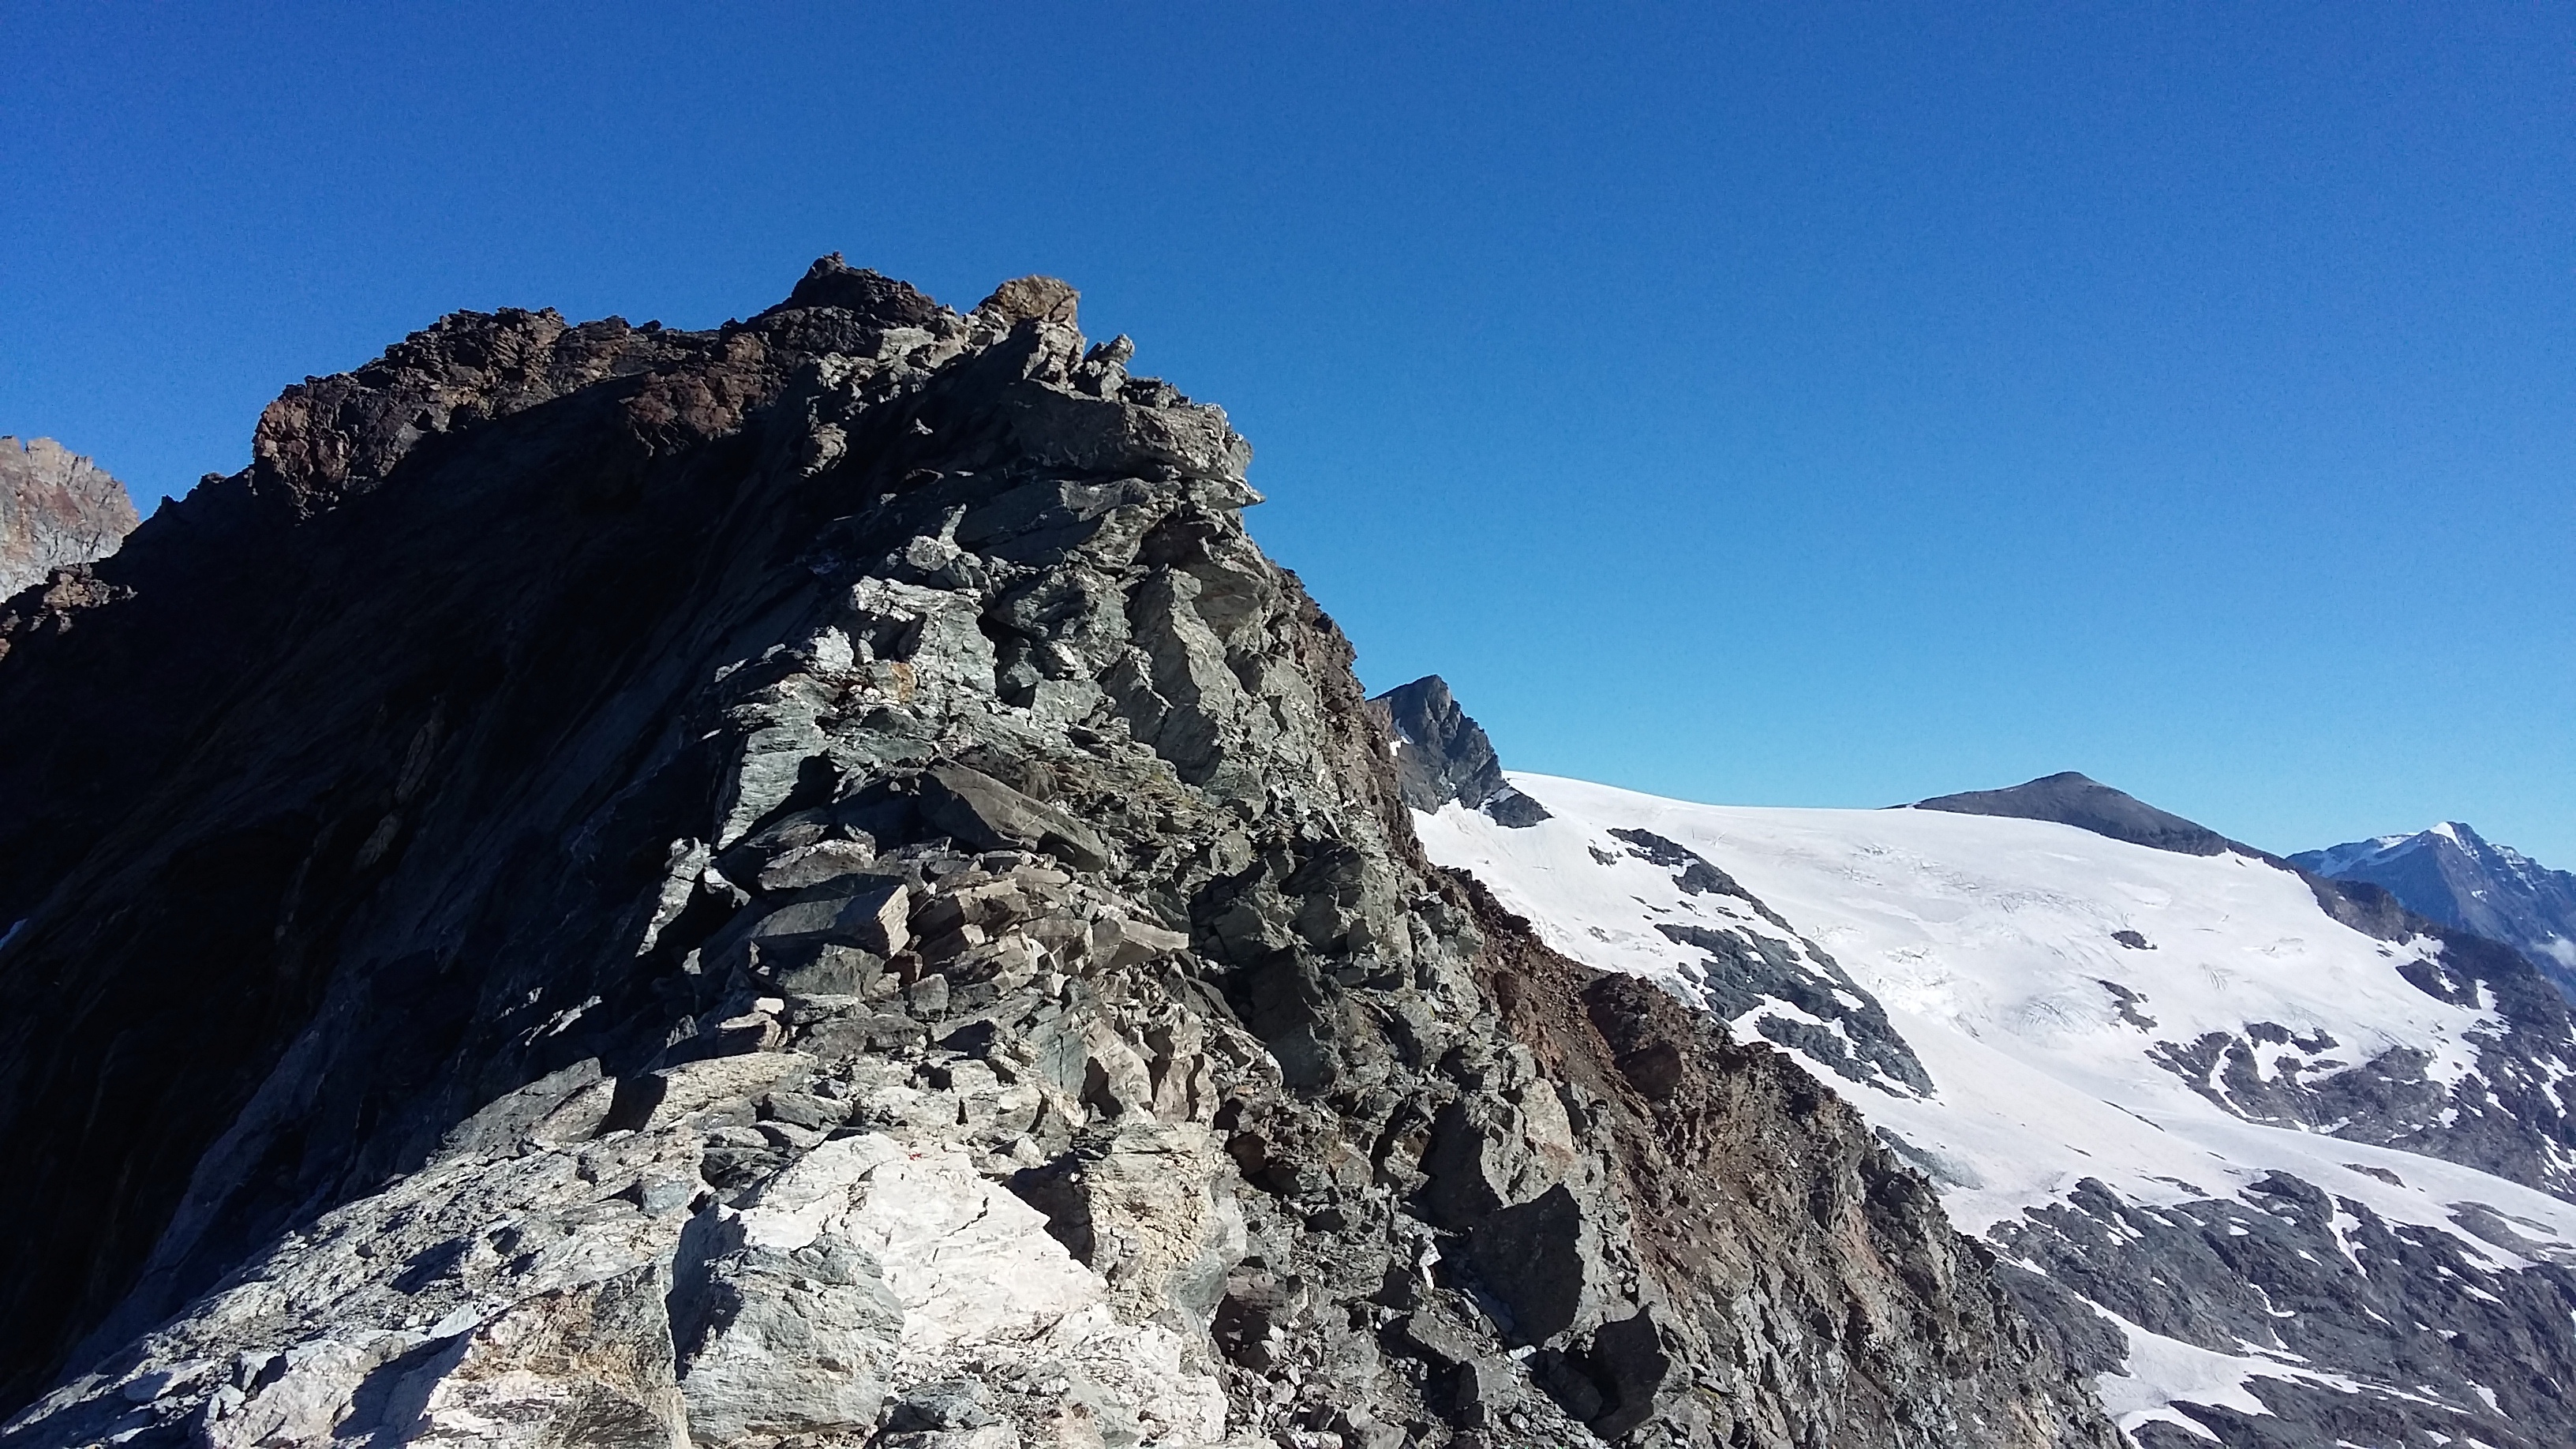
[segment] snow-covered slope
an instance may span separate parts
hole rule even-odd
[[[2041,821],[1936,812],[1757,809],[1692,805],[1554,777],[1512,775],[1553,817],[1521,828],[1453,804],[1416,819],[1433,859],[1474,874],[1566,955],[1653,978],[1799,1057],[1939,1184],[1956,1223],[1996,1245],[2032,1311],[2100,1365],[2104,1396],[2144,1443],[2215,1437],[2233,1443],[2564,1443],[2576,1427],[2576,1208],[2568,1200],[2565,1015],[2534,1023],[2436,939],[2380,940],[2331,918],[2299,874],[2236,852],[2188,856]]]

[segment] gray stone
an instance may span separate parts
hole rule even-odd
[[[646,1075],[622,1086],[609,1125],[656,1128],[723,1103],[747,1103],[778,1084],[809,1077],[817,1064],[812,1056],[795,1052],[756,1052],[689,1062]]]
[[[1480,1220],[1470,1234],[1470,1259],[1482,1286],[1511,1310],[1506,1336],[1515,1344],[1538,1344],[1565,1332],[1581,1332],[1598,1322],[1608,1293],[1598,1223],[1562,1183],[1533,1200],[1497,1210]]]
[[[1437,1366],[1451,1367],[1468,1362],[1477,1357],[1479,1350],[1469,1338],[1443,1319],[1433,1314],[1417,1311],[1395,1320],[1389,1331],[1393,1339],[1410,1355]]]
[[[833,997],[863,998],[881,974],[886,963],[879,954],[848,945],[826,943],[808,952],[791,948],[780,952],[777,964],[772,965],[764,952],[763,964],[778,989],[794,997],[813,999]]]
[[[0,601],[42,582],[51,571],[85,564],[113,553],[138,519],[125,487],[85,457],[74,455],[52,439],[0,436]]]
[[[664,1301],[668,1281],[658,1265],[649,1265],[601,1282],[529,1298],[481,1324],[395,1390],[393,1400],[418,1412],[400,1442],[449,1449],[494,1442],[586,1444],[611,1449],[688,1449],[690,1422],[673,1376],[672,1338]],[[269,1391],[252,1398],[208,1438],[222,1446],[262,1444],[302,1438],[285,1422],[261,1434]]]
[[[946,977],[939,975],[927,975],[906,989],[905,999],[908,1012],[916,1018],[925,1021],[935,1021],[947,1012],[950,992],[949,982]]]
[[[761,869],[756,879],[761,889],[772,893],[799,890],[849,875],[874,865],[876,852],[870,843],[850,840],[824,840],[786,851]]]
[[[962,765],[945,764],[923,772],[919,805],[926,820],[962,843],[979,850],[1015,848],[1043,850],[1081,869],[1098,869],[1108,863],[1107,849],[1094,832],[1060,811],[1032,799],[985,774]]]
[[[791,1251],[747,1243],[721,1209],[709,1209],[692,1222],[681,1242],[671,1297],[678,1386],[687,1403],[689,1430],[700,1442],[722,1444],[754,1436],[859,1432],[875,1426],[897,1352],[904,1314],[873,1259],[862,1248],[827,1234]]]
[[[491,1102],[446,1135],[435,1155],[438,1159],[514,1152],[574,1098],[602,1081],[601,1064],[594,1057],[559,1070]]]
[[[1469,1427],[1484,1427],[1494,1424],[1499,1414],[1517,1400],[1521,1375],[1512,1360],[1499,1357],[1477,1357],[1457,1366],[1449,1375],[1451,1421]]]
[[[1602,1325],[1592,1335],[1589,1356],[1607,1392],[1604,1410],[1596,1417],[1587,1416],[1587,1426],[1604,1439],[1616,1440],[1650,1421],[1658,1412],[1660,1396],[1673,1376],[1674,1363],[1649,1309]]]
[[[872,879],[855,889],[838,889],[827,885],[764,916],[752,931],[752,940],[849,945],[885,958],[901,950],[908,942],[909,893],[903,882]]]

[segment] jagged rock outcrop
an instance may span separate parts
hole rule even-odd
[[[125,487],[86,457],[75,455],[52,439],[0,436],[0,601],[42,583],[57,569],[74,569],[110,553],[136,524],[137,514]]]
[[[2115,1436],[2069,1368],[2006,1306],[1988,1259],[1828,1094],[1763,1049],[1731,1047],[1681,1003],[1553,956],[1475,891],[1425,863],[1341,634],[1242,531],[1249,450],[1218,411],[1128,371],[1125,339],[1086,349],[1064,284],[1023,278],[963,316],[831,257],[777,309],[701,334],[517,312],[454,315],[357,372],[295,387],[262,417],[252,467],[160,512],[80,595],[1,626],[0,885],[0,1135],[21,1186],[0,1280],[9,1444],[867,1444],[902,1449],[1139,1445],[2101,1446]]]
[[[1453,801],[1510,826],[1528,826],[1550,817],[1544,805],[1516,789],[1504,777],[1499,758],[1483,728],[1460,708],[1443,678],[1432,674],[1374,697],[1368,702],[1394,741],[1394,766],[1400,798],[1411,810],[1434,811]]]

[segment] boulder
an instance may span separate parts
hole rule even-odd
[[[861,1433],[874,1426],[897,1360],[903,1315],[872,1255],[828,1231],[794,1247],[752,1239],[740,1215],[712,1206],[696,1219],[682,1239],[671,1297],[678,1385],[687,1405],[690,1431],[701,1443],[728,1444],[752,1437]]]
[[[664,1300],[670,1283],[659,1265],[645,1265],[609,1279],[524,1300],[474,1329],[430,1366],[413,1374],[394,1398],[421,1403],[418,1421],[400,1441],[440,1449],[506,1444],[580,1443],[610,1449],[690,1449],[690,1421],[673,1374],[673,1343]]]
[[[845,877],[842,881],[823,884],[763,917],[753,928],[750,939],[758,943],[797,944],[844,944],[884,957],[894,954],[907,944],[911,898],[904,881]]]
[[[1033,849],[1045,851],[1080,869],[1098,869],[1108,863],[1108,852],[1098,835],[1063,812],[1031,798],[981,772],[949,762],[926,770],[920,778],[919,809],[933,827],[976,850]]]

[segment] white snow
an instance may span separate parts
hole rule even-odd
[[[1513,829],[1453,805],[1415,821],[1433,859],[1472,872],[1561,952],[1596,966],[1648,976],[1689,999],[1701,952],[1656,932],[1657,921],[1727,927],[1821,948],[1882,1004],[1935,1083],[1928,1099],[1884,1079],[1865,1087],[1801,1062],[1936,1167],[1953,1222],[1978,1234],[2064,1196],[2087,1177],[2146,1207],[2225,1197],[2279,1169],[2392,1221],[2446,1231],[2501,1268],[2527,1261],[2459,1231],[2455,1205],[2480,1202],[2513,1218],[2551,1250],[2576,1251],[2576,1206],[2455,1163],[2245,1119],[2206,1097],[2153,1054],[2216,1032],[2253,1048],[2266,1080],[2294,1072],[2314,1081],[2398,1047],[2426,1052],[2428,1075],[2450,1084],[2474,1068],[2477,1036],[2500,1028],[2492,1014],[2440,1002],[2403,980],[2398,968],[2439,951],[2429,940],[2392,946],[2332,921],[2296,875],[2244,855],[2196,857],[2138,847],[2053,823],[1916,810],[1771,809],[1690,804],[1567,779],[1514,773],[1511,782],[1555,813],[1535,826]],[[2134,1378],[2104,1380],[2138,1423],[2177,1397],[2218,1404],[2247,1374],[2291,1375],[2278,1361],[2224,1356],[2132,1332]],[[1671,869],[1633,858],[1611,828],[1648,830],[1698,852],[1789,923],[1785,931],[1740,899],[1679,891]],[[2311,1046],[2253,1043],[2252,1023],[2278,1025]],[[2137,931],[2153,949],[2119,945],[2115,931]]]
[[[2096,1382],[2105,1409],[2125,1432],[2133,1434],[2148,1421],[2164,1421],[2215,1443],[2218,1436],[2174,1407],[2177,1401],[2233,1409],[2253,1416],[2271,1412],[2246,1386],[2255,1377],[2292,1379],[2345,1392],[2360,1392],[2362,1386],[2346,1378],[2301,1367],[2292,1355],[2278,1355],[2251,1344],[2241,1356],[2221,1353],[2150,1332],[2106,1310],[2095,1309],[2125,1332],[2129,1342],[2128,1373],[2100,1375]]]

